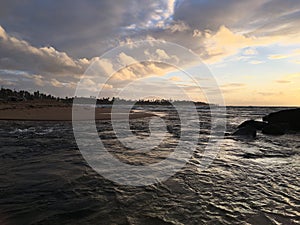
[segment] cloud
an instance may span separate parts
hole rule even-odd
[[[285,59],[287,58],[296,57],[300,56],[300,49],[297,49],[292,52],[288,54],[277,54],[269,55],[268,58],[272,60]]]
[[[291,56],[285,55],[275,54],[277,55],[271,55],[267,58],[272,59],[283,59],[288,58]]]
[[[173,33],[178,32],[189,31],[190,29],[191,28],[182,21],[177,21],[175,22],[174,22],[167,26],[166,29],[168,29]]]
[[[94,58],[92,66],[87,70],[86,75],[100,83],[104,83],[108,80],[114,81],[114,83],[121,81],[130,81],[150,76],[162,76],[166,74],[171,71],[178,70],[172,65],[178,65],[177,62],[179,61],[177,57],[171,54],[169,49],[167,50],[162,49],[158,48],[154,44],[153,46],[149,45],[149,49],[145,48],[135,49],[140,43],[133,43],[132,48],[124,48],[122,52],[118,53],[117,57],[107,58]]]
[[[276,80],[277,83],[286,84],[291,83],[291,81],[287,80]]]
[[[241,1],[229,0],[225,1],[211,0],[207,1],[191,0],[185,0],[175,12],[174,15],[175,20],[182,20],[193,29],[198,29],[202,31],[209,28],[214,34],[222,25],[229,28],[230,30],[241,31],[250,36],[260,37],[267,36],[276,36],[284,34],[295,34],[299,33],[299,24],[300,2],[292,0],[283,1],[281,0],[245,0]]]
[[[290,74],[283,76],[290,79],[299,79],[300,77],[300,73],[292,73],[294,74]]]
[[[176,69],[168,65],[160,63],[152,62],[139,62],[141,63],[136,63],[126,67],[114,74],[112,77],[113,80],[118,82],[120,80],[132,81],[137,79],[144,78],[150,76],[163,76],[169,72],[170,72]]]
[[[251,48],[247,48],[243,53],[245,55],[257,55],[258,53],[256,49]]]
[[[237,53],[240,49],[245,47],[246,46],[254,46],[256,41],[256,39],[252,37],[247,37],[241,34],[232,32],[231,30],[224,26],[221,26],[219,30],[214,34],[210,36],[204,40],[204,43],[206,50],[208,61],[216,62],[219,61],[224,58]]]
[[[132,57],[127,55],[123,52],[119,54],[119,58],[121,63],[127,65],[133,64],[137,63],[137,60]]]
[[[223,60],[228,57],[236,54],[246,47],[249,48],[265,46],[269,46],[269,45],[281,43],[282,44],[292,44],[299,43],[300,39],[299,37],[289,36],[284,34],[277,36],[270,36],[258,37],[246,35],[239,32],[234,32],[225,26],[221,26],[217,32],[213,34],[209,34],[203,41],[205,48],[205,54],[202,55],[208,63],[215,63]],[[290,57],[294,56],[299,55],[299,51],[297,49],[294,53],[287,56],[277,55],[270,56],[271,60],[272,59],[283,57]]]
[[[60,76],[70,74],[68,73],[77,74],[81,74],[85,69],[89,62],[87,59],[74,59],[70,57],[64,52],[60,52],[52,47],[42,47],[38,48],[31,45],[27,42],[23,40],[20,40],[7,34],[4,29],[0,25],[0,69],[15,69],[27,71],[31,71],[35,73],[59,74]]]
[[[0,12],[0,20],[3,26],[9,28],[9,32],[29,42],[35,46],[55,46],[62,51],[67,52],[73,57],[80,58],[84,57],[91,58],[99,55],[112,48],[118,43],[120,38],[133,35],[139,35],[139,33],[149,30],[161,29],[167,27],[175,32],[186,28],[183,22],[174,23],[172,20],[177,1],[173,0],[160,0],[156,1],[136,0],[94,1],[89,0],[85,1],[75,0],[71,3],[67,0],[63,0],[56,2],[41,3],[35,0],[31,1],[20,1],[0,2],[0,9],[4,9],[5,13]]]
[[[248,16],[252,12],[264,3],[266,1],[259,1],[255,0],[251,1],[240,1],[238,2],[233,0],[223,1],[214,0],[206,1],[191,0],[187,0],[182,3],[175,12],[174,17],[176,19],[185,21],[190,27],[201,30],[210,29],[215,31],[222,25],[228,26],[229,25],[238,24],[241,19]]]
[[[91,50],[94,54],[97,50],[107,49],[108,43],[106,39],[115,35],[116,27],[120,28],[140,18],[135,12],[137,7],[144,11],[147,18],[146,8],[151,7],[151,3],[147,5],[131,3],[131,13],[128,12],[127,1],[117,0],[112,3],[111,1],[95,1],[83,2],[78,0],[74,0],[71,5],[68,0],[63,0],[58,2],[51,2],[42,4],[37,1],[15,1],[9,5],[11,7],[6,7],[7,3],[2,1],[0,4],[0,8],[6,8],[8,15],[14,15],[13,19],[8,16],[0,17],[2,22],[5,27],[9,27],[10,31],[18,33],[21,37],[36,46],[51,45],[70,53],[72,56],[79,57],[84,51],[85,57],[92,57],[87,53]],[[15,21],[20,21],[17,26]],[[127,11],[126,20],[124,18]]]
[[[300,64],[300,60],[292,60],[291,62],[296,64]]]
[[[248,63],[255,65],[261,64],[266,62],[263,61],[257,60],[253,60]]]
[[[56,92],[50,88],[68,88],[56,93],[64,92],[70,94],[74,91],[75,85],[91,61],[84,58],[80,59],[75,59],[71,57],[65,52],[61,52],[52,47],[36,47],[25,41],[14,37],[10,35],[0,26],[0,67],[1,83],[9,87],[11,86],[22,89],[24,88],[33,90],[42,89],[51,93]]]
[[[284,94],[281,92],[257,92],[257,94],[264,96],[274,96],[275,95],[276,96]]]
[[[293,34],[297,34],[299,31],[299,22],[300,2],[291,0],[283,1],[277,0],[273,0],[267,2],[260,7],[255,11],[250,19],[251,21],[255,18],[260,18],[255,21],[253,21],[252,25],[254,29],[253,30],[252,34],[262,36],[276,36],[284,34],[286,35]]]
[[[75,0],[71,2],[66,0],[46,2],[42,3],[36,0],[30,1],[0,1],[0,67],[1,83],[15,87],[38,88],[43,87],[46,91],[67,94],[71,93],[80,77],[91,62],[97,62],[101,69],[98,73],[109,74],[114,72],[115,63],[108,60],[98,60],[100,55],[120,44],[131,43],[142,40],[163,40],[173,42],[190,49],[201,57],[207,63],[218,63],[227,59],[232,61],[232,59],[243,60],[251,64],[257,64],[262,63],[264,59],[255,56],[266,53],[260,47],[277,46],[282,47],[300,44],[300,1],[290,0],[245,0],[241,1],[231,0],[226,1],[210,0],[167,0],[149,1],[145,0],[85,1]],[[174,70],[172,67],[157,63],[135,63],[133,55],[123,52],[116,57],[120,64],[133,64],[117,72],[113,79],[111,87],[116,88],[127,82],[141,77],[154,75],[159,76]],[[149,53],[153,60],[170,60],[181,67],[190,66],[193,62],[180,62],[176,54],[171,54],[159,47],[155,52]],[[281,54],[273,54],[268,56],[270,60],[287,59],[291,62],[298,63],[299,52],[284,53],[276,51]],[[241,87],[234,86],[222,87],[227,90]],[[88,78],[97,84],[93,78],[93,71]],[[282,78],[278,80],[290,80],[299,78]]]
[[[16,84],[16,82],[14,80],[6,79],[0,77],[0,82],[2,87],[5,86],[15,86]]]
[[[161,49],[157,49],[156,51],[157,55],[159,58],[160,59],[168,59],[169,57],[165,51]]]
[[[280,84],[290,84],[292,83],[298,86],[300,85],[298,85],[300,81],[300,73],[293,73],[291,74],[287,74],[281,77],[280,79],[274,81],[277,83]]]
[[[51,84],[55,87],[56,87],[60,88],[64,86],[62,83],[57,80],[58,79],[53,78],[52,80],[51,78]]]
[[[221,88],[238,88],[246,86],[246,84],[244,83],[229,83],[221,85]]]
[[[28,42],[35,46],[54,46],[62,52],[67,52],[72,58],[91,58],[102,54],[126,39],[141,40],[148,36],[158,39],[162,39],[180,44],[206,57],[210,57],[210,54],[204,54],[207,41],[202,39],[221,34],[226,35],[226,29],[236,36],[232,41],[238,41],[243,38],[242,43],[247,44],[246,39],[250,39],[288,35],[294,35],[286,42],[299,41],[299,18],[300,2],[291,0],[284,1],[278,0],[251,0],[237,1],[233,0],[223,1],[212,0],[208,1],[188,0],[160,0],[151,2],[144,0],[88,1],[73,0],[72,4],[66,0],[61,1],[42,4],[35,1],[12,1],[12,3],[0,2],[0,8],[6,9],[6,13],[0,15],[1,23],[15,36]],[[210,48],[206,52],[220,53],[219,61],[223,55],[225,57],[236,52],[232,45],[221,52]],[[273,32],[275,27],[278,32]],[[13,18],[7,15],[15,15]],[[211,56],[216,58],[215,53]],[[286,27],[290,28],[287,32]]]
[[[194,29],[193,32],[193,37],[202,37],[202,32],[200,30],[196,29]]]
[[[247,84],[243,83],[225,83],[227,84],[220,85],[220,90],[221,90],[223,94],[233,94],[240,91],[245,89],[247,86]]]
[[[178,82],[182,81],[182,78],[181,78],[177,76],[172,76],[172,77],[168,79],[171,81]]]

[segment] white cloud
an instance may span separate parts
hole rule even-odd
[[[1,83],[7,86],[20,87],[32,90],[41,89],[47,92],[47,90],[55,94],[55,88],[63,90],[56,93],[71,93],[73,92],[80,77],[84,72],[90,62],[87,58],[75,59],[69,56],[67,53],[58,51],[53,47],[36,47],[25,41],[14,37],[6,33],[6,32],[0,25],[0,67],[2,76]],[[11,82],[9,77],[13,77],[14,81]],[[62,79],[65,81],[60,81]]]
[[[275,59],[285,59],[291,57],[289,55],[285,55],[277,54],[275,55],[271,55],[267,58],[274,60]]]
[[[291,36],[287,36],[283,34],[278,36],[270,36],[260,37],[250,36],[243,34],[239,32],[234,32],[225,26],[221,26],[218,31],[214,34],[208,34],[204,40],[204,46],[205,46],[207,62],[212,63],[216,62],[221,61],[227,57],[237,54],[241,49],[248,48],[252,49],[255,47],[263,46],[267,46],[273,44],[279,43],[288,45],[289,44],[299,43],[300,39],[299,37]],[[269,58],[273,58],[288,57],[286,56],[278,55],[274,55]],[[256,53],[252,50],[246,53]],[[300,53],[297,51],[293,55]],[[287,56],[290,57],[291,55]]]
[[[32,75],[32,77],[36,85],[42,87],[45,85],[46,81],[44,80],[42,75]]]
[[[257,55],[258,53],[256,49],[252,48],[248,48],[242,53],[245,55]]]
[[[46,74],[59,74],[60,76],[70,74],[81,74],[86,68],[89,63],[87,59],[74,59],[69,56],[64,52],[60,52],[52,47],[42,47],[38,48],[31,45],[27,42],[23,40],[20,40],[7,34],[4,29],[0,25],[0,46],[1,50],[0,54],[0,58],[5,58],[5,61],[1,60],[1,68],[6,69],[15,69],[29,71],[34,71],[35,73]]]
[[[58,79],[53,78],[52,80],[51,78],[51,84],[55,87],[56,87],[60,88],[64,86],[62,83],[57,80]]]
[[[168,79],[171,81],[178,82],[182,81],[182,78],[181,78],[177,76],[172,76],[172,77]]]
[[[288,54],[277,54],[269,55],[268,58],[272,60],[276,60],[289,58],[296,57],[300,56],[300,49],[297,49],[292,52]]]
[[[157,57],[158,55],[159,60],[162,59],[169,59],[169,57],[165,51],[161,49],[157,49],[156,51]]]
[[[254,44],[256,40],[253,38],[249,37],[245,37],[244,35],[237,33],[232,32],[231,30],[224,26],[221,26],[217,33],[216,34],[207,36],[205,40],[204,39],[204,43],[208,55],[209,61],[216,62],[221,60],[231,55],[238,53],[238,51],[246,46],[250,46]]]
[[[122,65],[129,65],[137,63],[136,59],[135,59],[132,57],[128,55],[123,52],[118,55],[120,56],[118,56],[120,61]]]
[[[172,33],[178,32],[182,32],[190,30],[190,27],[187,25],[182,21],[178,21],[174,22],[170,25],[169,25],[165,28],[171,30]]]
[[[248,63],[255,65],[265,63],[264,61],[257,60],[253,60]]]
[[[196,29],[193,31],[193,37],[202,37],[202,32],[200,30]]]

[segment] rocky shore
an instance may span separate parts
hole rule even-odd
[[[244,136],[254,138],[256,137],[257,131],[261,131],[263,134],[270,135],[283,135],[287,133],[291,133],[300,132],[300,108],[294,108],[296,109],[283,110],[276,112],[270,114],[263,117],[261,121],[249,120],[245,121],[237,127],[236,131],[231,134],[234,136]]]

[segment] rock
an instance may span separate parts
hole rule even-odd
[[[265,122],[258,121],[252,120],[249,120],[245,121],[237,127],[239,128],[246,127],[246,126],[250,126],[258,130],[262,130],[265,125],[266,127],[267,123]]]
[[[254,127],[250,126],[245,126],[243,127],[237,129],[239,130],[237,130],[231,135],[235,136],[239,136],[248,137],[255,138],[256,136],[256,129]]]
[[[264,134],[275,135],[281,135],[285,134],[287,129],[286,130],[286,125],[281,123],[277,123],[279,124],[269,124],[265,126],[262,130],[263,135]]]
[[[289,128],[289,130],[300,131],[300,108],[296,108],[298,109],[283,110],[278,112],[272,113],[264,117],[263,116],[263,120],[268,122],[270,124],[287,124]],[[268,127],[267,130],[269,129]]]

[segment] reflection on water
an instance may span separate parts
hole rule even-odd
[[[186,167],[165,182],[145,187],[120,186],[105,179],[92,170],[83,159],[76,145],[70,122],[0,122],[0,163],[0,224],[166,224],[300,224],[300,134],[292,134],[276,137],[259,134],[253,141],[237,140],[227,137],[222,142],[222,148],[214,162],[206,170],[198,170],[204,148],[208,141],[210,133],[209,110],[199,108],[200,126],[199,143],[196,151]],[[103,121],[96,123],[99,135],[112,154],[124,162],[137,165],[157,162],[165,158],[176,147],[180,133],[180,123],[176,114],[167,107],[152,107],[151,110],[164,117],[168,133],[158,148],[148,152],[134,152],[120,144],[113,131],[109,122]],[[270,112],[280,110],[275,108],[227,108],[228,132],[233,131],[236,126],[246,119],[256,119]],[[149,133],[148,125],[149,118],[134,120],[130,125],[133,132],[140,138],[147,137]]]

